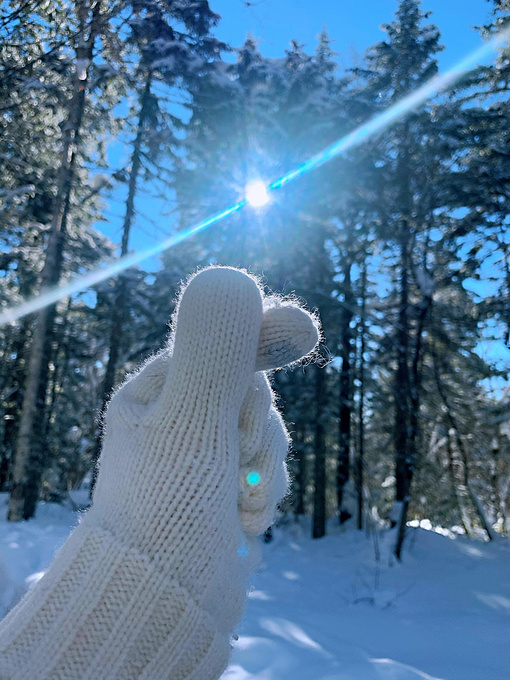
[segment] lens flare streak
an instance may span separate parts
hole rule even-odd
[[[97,269],[64,285],[59,286],[43,293],[36,297],[17,306],[8,309],[0,314],[0,326],[13,322],[26,315],[37,311],[49,305],[55,304],[58,300],[84,290],[122,272],[126,269],[133,266],[150,257],[155,256],[187,239],[193,235],[224,219],[243,208],[246,204],[246,200],[244,199],[234,205],[196,224],[173,235],[151,248],[127,255],[106,266]]]
[[[417,90],[339,140],[271,183],[266,187],[268,192],[276,190],[319,167],[365,141],[370,137],[380,132],[435,95],[447,89],[510,38],[510,27],[468,55],[444,74],[436,76]],[[99,268],[75,280],[42,293],[36,297],[5,310],[0,315],[0,326],[11,323],[28,314],[35,312],[64,298],[84,290],[174,246],[243,209],[249,204],[249,200],[245,198],[233,205],[169,237],[155,246],[123,257],[110,264]]]
[[[349,149],[358,145],[370,137],[380,132],[435,95],[445,90],[477,65],[477,63],[488,55],[510,38],[510,27],[496,36],[489,42],[476,49],[444,74],[436,76],[412,93],[366,123],[360,126],[342,138],[270,184],[268,189],[275,190],[328,162]]]

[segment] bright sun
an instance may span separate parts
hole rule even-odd
[[[254,207],[261,207],[265,205],[269,202],[270,198],[267,191],[266,185],[260,180],[255,180],[247,184],[245,191],[245,197],[249,204]]]

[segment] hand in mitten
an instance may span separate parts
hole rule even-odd
[[[265,305],[261,290],[250,276],[231,268],[212,268],[195,275],[184,290],[178,303],[172,344],[130,378],[113,397],[107,410],[105,435],[93,505],[60,552],[47,574],[0,626],[0,677],[12,679],[111,680],[217,680],[229,661],[231,632],[243,612],[247,577],[257,558],[255,536],[271,523],[275,505],[288,488],[284,461],[288,443],[286,430],[272,402],[272,393],[263,371],[287,364],[310,352],[317,340],[317,328],[309,314],[292,305]]]

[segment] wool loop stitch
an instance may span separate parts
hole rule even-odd
[[[318,339],[317,321],[294,304],[269,305],[255,279],[240,270],[212,266],[191,278],[178,300],[171,343],[126,380],[113,396],[106,411],[104,440],[93,504],[57,555],[48,572],[0,624],[0,680],[217,680],[228,664],[234,630],[244,610],[248,577],[259,558],[257,536],[272,523],[277,502],[287,493],[289,480],[285,461],[289,440],[264,371],[294,362],[312,350]]]

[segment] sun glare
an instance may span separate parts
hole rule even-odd
[[[256,207],[261,207],[267,204],[270,200],[266,185],[260,180],[256,180],[247,184],[245,194],[246,199],[251,206]]]

